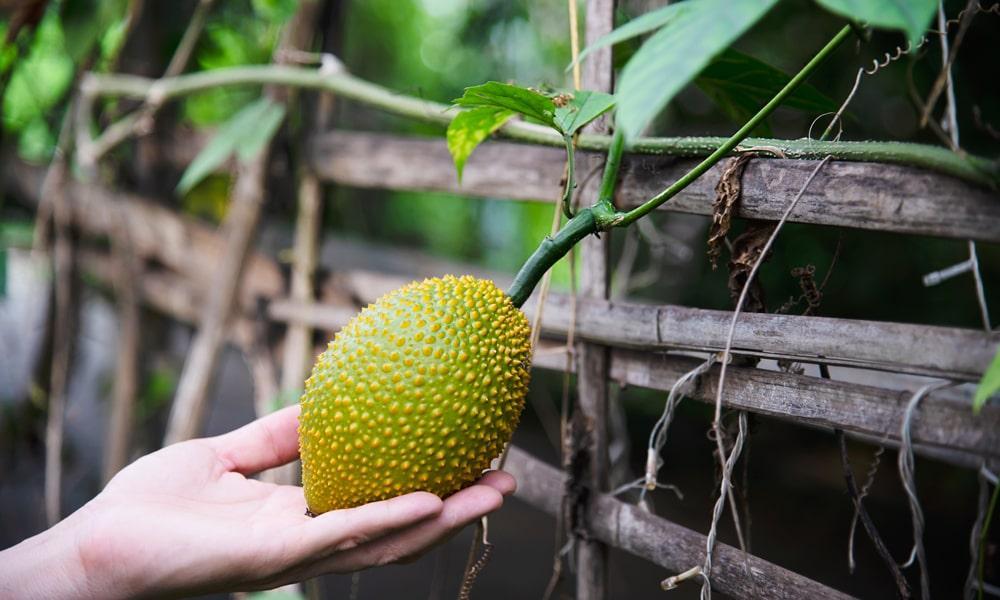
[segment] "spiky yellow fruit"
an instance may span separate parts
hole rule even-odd
[[[299,429],[304,489],[309,510],[317,514],[421,490],[445,496],[474,481],[507,444],[520,416],[528,386],[530,361],[530,327],[524,315],[493,282],[474,278],[447,276],[410,284],[386,295],[365,309],[343,328],[320,356],[304,389]]]

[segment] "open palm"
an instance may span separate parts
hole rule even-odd
[[[290,407],[223,436],[179,443],[143,457],[119,473],[99,496],[69,519],[77,520],[82,567],[104,598],[150,594],[189,594],[223,590],[268,588],[323,573],[349,571],[414,557],[502,504],[502,497],[514,490],[514,479],[502,472],[490,472],[477,483],[443,500],[424,491],[309,518],[301,488],[261,482],[247,476],[292,461],[298,453],[296,428],[298,407]]]

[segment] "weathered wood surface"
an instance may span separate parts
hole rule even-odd
[[[835,428],[888,440],[898,440],[904,411],[911,392],[754,368],[729,367],[722,403],[727,407],[746,410],[817,427]],[[929,394],[922,402],[913,420],[912,438],[916,443],[939,448],[948,448],[994,460],[1000,459],[1000,406],[990,404],[976,417],[971,412],[969,398],[943,390]],[[668,392],[677,379],[701,361],[690,357],[629,349],[615,348],[610,353],[610,379],[624,384]],[[334,331],[344,325],[353,315],[349,307],[325,305],[308,305],[279,298],[269,304],[269,317],[276,320],[308,321],[315,327]],[[708,403],[714,403],[718,367],[702,378],[689,397]],[[553,370],[565,370],[566,361],[563,352],[539,351],[533,359],[533,366]]]
[[[729,408],[743,409],[804,424],[833,428],[875,436],[879,439],[898,440],[905,407],[912,393],[782,372],[729,366],[722,404]],[[962,451],[995,460],[1000,458],[1000,405],[988,405],[978,416],[972,414],[970,398],[940,391],[929,394],[921,403],[912,421],[912,439],[917,443]],[[625,385],[668,391],[677,379],[700,363],[698,358],[621,349],[614,349],[611,354],[610,378]],[[717,366],[701,379],[688,397],[707,403],[714,403],[718,373]],[[552,352],[535,355],[533,365],[557,371],[565,368],[564,354]]]
[[[72,210],[73,226],[89,236],[110,237],[114,229],[114,210],[119,206],[130,233],[133,251],[142,258],[154,261],[176,272],[206,290],[213,285],[216,268],[224,251],[224,241],[215,229],[141,196],[110,189],[100,185],[68,181],[66,190],[73,200],[69,205]],[[283,293],[283,278],[276,262],[262,252],[252,252],[247,259],[240,291],[241,304],[252,309],[257,297],[273,297]],[[7,161],[3,173],[6,188],[27,201],[37,204],[44,170],[16,160]]]
[[[884,370],[978,382],[992,359],[1000,340],[1000,332],[986,333],[979,330],[872,321],[755,313],[745,313],[738,320],[733,347],[734,353]],[[681,349],[704,351],[721,351],[724,347],[732,312],[666,305],[647,305],[578,298],[576,306],[575,334],[581,338],[606,345],[654,350]],[[565,335],[572,321],[568,296],[552,294],[547,299],[542,327],[549,332]],[[534,305],[529,301],[525,311],[532,312]]]
[[[272,140],[267,140],[254,157],[238,166],[236,179],[230,197],[230,204],[220,229],[225,242],[221,260],[215,266],[214,285],[209,289],[196,331],[186,356],[168,418],[164,445],[196,437],[203,427],[207,412],[209,390],[221,355],[221,348],[227,337],[226,327],[231,313],[239,303],[238,295],[247,260],[253,251],[252,247],[263,205]],[[272,59],[277,64],[285,63],[289,52],[309,50],[314,33],[314,26],[321,8],[318,1],[306,0],[298,5],[295,15],[283,29],[281,39]],[[292,91],[276,86],[266,86],[264,96],[281,105],[288,105]]]
[[[578,477],[592,489],[603,492],[610,487],[609,471],[610,467],[608,414],[609,390],[608,380],[609,356],[608,347],[586,342],[576,344],[577,378],[577,396],[572,424],[582,423],[588,434],[563,435],[561,448],[572,455],[579,453],[586,457]],[[609,597],[608,582],[608,547],[596,540],[577,535],[576,540],[576,600],[604,600]],[[609,267],[610,235],[601,237],[589,236],[576,247],[581,256],[579,280],[581,297],[605,300],[609,297],[610,271]],[[611,45],[595,50],[583,65],[582,88],[612,93],[614,72]],[[585,16],[585,43],[590,44],[610,33],[614,27],[615,0],[587,0]],[[580,207],[590,206],[598,200],[600,176],[592,178],[592,185],[579,185],[578,200]],[[586,127],[586,131],[592,133],[609,133],[608,120],[602,117]],[[568,497],[567,504],[586,500]],[[566,531],[566,535],[576,535],[573,531]],[[567,510],[575,510],[574,506],[567,506]]]
[[[780,357],[807,362],[821,360],[828,363],[947,377],[965,381],[978,380],[991,360],[1000,336],[976,330],[868,321],[783,315],[744,314],[738,323],[734,347],[737,352],[768,357]],[[207,287],[213,285],[214,264],[222,253],[222,244],[216,230],[136,196],[115,192],[99,186],[69,183],[75,226],[91,235],[111,235],[113,205],[120,202],[132,234],[134,250],[145,258],[155,260]],[[723,348],[729,312],[673,306],[657,306],[579,299],[576,333],[581,337],[608,345],[657,349],[674,348],[715,351]],[[251,309],[257,297],[277,298],[283,294],[283,280],[276,262],[258,251],[249,258],[240,296],[242,305]],[[413,278],[347,270],[336,275],[354,279],[362,300],[369,302]],[[20,166],[3,170],[9,186],[25,198],[36,199],[43,171]],[[567,297],[551,294],[548,300],[543,327],[552,333],[565,334],[570,320]],[[438,264],[434,268],[461,272],[463,266]]]
[[[839,428],[870,443],[898,444],[899,426],[909,393],[872,386],[757,369],[731,368],[727,376],[727,391],[722,398],[725,406],[753,411],[804,425],[826,429]],[[977,468],[984,457],[993,469],[1000,464],[1000,407],[989,404],[977,418],[968,410],[968,398],[942,390],[931,394],[922,402],[913,424],[915,450],[922,455],[965,467]],[[611,351],[611,379],[622,384],[667,391],[677,378],[698,363],[694,358],[620,349]],[[140,279],[143,303],[180,321],[193,322],[197,315],[201,288],[185,278],[163,272],[145,272]],[[337,331],[358,312],[352,305],[303,303],[278,297],[267,304],[267,316],[277,322],[299,322],[319,329]],[[81,266],[86,272],[111,285],[113,264],[107,255],[85,251],[80,253]],[[565,355],[549,343],[535,354],[534,367],[560,371],[566,368]],[[380,287],[367,272],[343,273],[338,282],[355,292],[377,293]],[[231,338],[240,348],[250,343],[250,324],[245,316],[233,320]],[[691,392],[691,398],[708,403],[714,400],[714,380],[707,380]]]
[[[469,157],[459,186],[444,139],[337,131],[314,137],[309,155],[312,166],[325,181],[363,188],[440,191],[472,196],[554,202],[559,196],[565,156],[561,149],[497,141],[486,142]],[[1000,198],[996,193],[955,179],[907,166],[857,162],[829,162],[805,192],[789,221],[994,242],[1000,242]],[[763,158],[751,161],[743,177],[743,194],[738,215],[745,218],[778,220],[789,197],[797,193],[813,168],[816,161]],[[633,207],[663,190],[695,164],[690,160],[663,156],[631,155],[623,161],[619,191],[615,199],[621,208]],[[664,210],[709,215],[722,165],[717,165],[660,209]],[[601,154],[578,153],[577,171],[581,180],[604,162]]]
[[[592,495],[587,517],[587,530],[599,540],[663,567],[674,574],[702,563],[705,549],[705,536],[644,511],[636,506],[622,502],[607,494]],[[737,548],[717,542],[712,577],[713,588],[736,598],[815,599],[846,599],[850,596],[808,578],[752,555],[746,555]],[[516,447],[511,447],[505,468],[519,481],[516,496],[552,515],[558,515],[565,474]],[[696,578],[688,585],[696,585],[700,580]]]
[[[732,369],[723,401],[729,406],[786,418],[805,424],[839,428],[879,438],[897,439],[907,394],[883,388],[759,370]],[[69,184],[67,191],[74,198],[74,225],[88,235],[105,236],[111,227],[109,205],[122,200],[132,231],[134,248],[146,258],[170,268],[195,292],[211,287],[211,271],[201,263],[214,261],[220,249],[216,231],[134,196],[119,197],[99,186]],[[983,456],[1000,456],[1000,408],[990,404],[978,418],[973,416],[966,403],[954,401],[948,391],[935,392],[922,402],[914,423],[914,441],[940,448],[950,446]],[[284,293],[278,264],[264,254],[254,253],[243,279],[241,296],[246,314],[252,314],[257,297],[275,299],[268,305],[271,318],[281,321],[292,320],[326,330],[337,330],[356,312],[354,306],[295,303],[281,297]],[[611,378],[638,386],[667,391],[679,375],[694,366],[690,359],[647,352],[615,349],[612,353]],[[334,285],[348,289],[351,296],[367,303],[413,278],[349,269],[333,274]],[[176,287],[146,273],[141,278],[147,303],[152,296],[159,309],[185,320],[178,312],[189,310],[193,302]],[[19,168],[3,170],[9,186],[22,197],[37,200],[40,170]],[[967,359],[961,355],[974,353],[966,346],[938,350],[940,364],[952,367]],[[564,370],[565,357],[540,354],[534,358],[539,367]],[[547,310],[545,326],[560,332],[560,310]],[[591,316],[585,302],[576,332],[585,334]],[[889,336],[885,331],[874,329],[870,338],[884,344]],[[693,397],[709,402],[712,388],[698,389]],[[692,324],[704,338],[711,333],[706,326]],[[638,328],[641,335],[655,335],[656,327]],[[849,321],[837,321],[839,329],[856,327]],[[912,345],[930,347],[929,341],[916,339]],[[627,318],[617,328],[634,327]],[[550,295],[550,302],[558,303],[566,300]]]

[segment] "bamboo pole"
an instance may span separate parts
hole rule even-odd
[[[608,382],[609,356],[607,347],[590,343],[579,343],[576,350],[578,396],[575,411],[579,411],[581,418],[573,419],[573,423],[583,423],[587,435],[572,435],[572,440],[585,446],[570,449],[571,453],[581,452],[586,456],[584,472],[580,475],[584,484],[596,491],[607,491],[609,485],[608,420]],[[608,549],[605,544],[588,537],[576,536],[576,599],[581,600],[602,600],[608,597]],[[579,294],[584,298],[608,299],[609,291],[609,234],[601,238],[590,236],[580,242],[581,266]],[[613,90],[613,71],[611,46],[593,52],[583,68],[583,88],[611,93]],[[614,27],[614,0],[588,0],[585,21],[585,40],[588,45],[609,33]],[[580,206],[590,206],[597,199],[598,189],[587,189],[580,193]],[[605,118],[589,127],[590,132],[608,133],[608,124]]]
[[[216,281],[209,294],[199,322],[199,327],[187,356],[170,414],[164,445],[192,438],[199,434],[204,423],[209,389],[225,338],[229,316],[236,298],[247,257],[253,241],[264,200],[266,175],[271,146],[268,142],[258,154],[240,169],[231,199],[229,211],[222,226],[226,238],[226,248],[218,268]],[[317,1],[304,1],[287,27],[275,55],[279,58],[289,50],[305,50],[310,46],[319,5]],[[287,95],[281,90],[272,86],[264,92],[275,102],[287,103]]]

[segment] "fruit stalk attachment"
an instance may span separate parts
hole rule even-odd
[[[763,107],[736,132],[715,149],[711,154],[665,190],[634,209],[624,212],[615,209],[613,199],[621,159],[626,143],[618,130],[611,140],[599,195],[594,205],[577,213],[555,236],[546,238],[521,268],[507,292],[517,307],[522,306],[544,274],[577,243],[588,235],[606,231],[614,227],[625,227],[644,216],[679,193],[737,147],[758,126],[843,42],[851,35],[853,28],[849,25],[844,27]]]

